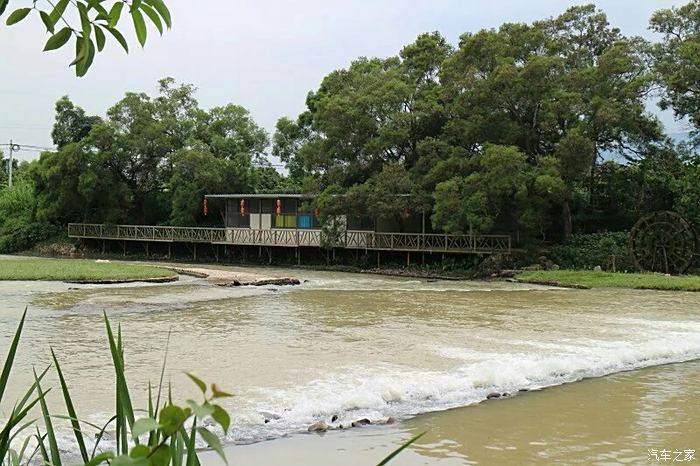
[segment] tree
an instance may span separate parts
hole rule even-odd
[[[82,108],[74,105],[68,96],[64,96],[56,102],[55,109],[56,112],[55,121],[51,134],[53,142],[59,149],[70,143],[75,143],[79,142],[89,134],[92,127],[102,121],[100,117],[96,116],[87,116]]]
[[[170,188],[172,192],[172,207],[170,219],[170,224],[187,226],[195,224],[216,222],[216,219],[205,219],[202,210],[202,202],[205,194],[212,193],[239,192],[250,192],[252,188],[252,179],[249,167],[237,165],[235,161],[215,156],[203,147],[191,149],[184,149],[176,153],[173,158],[173,171],[170,183]]]
[[[687,4],[678,8],[664,9],[657,11],[652,17],[650,23],[651,29],[658,33],[662,34],[662,41],[654,47],[655,59],[655,70],[659,81],[663,88],[663,97],[660,103],[662,109],[672,108],[678,119],[686,118],[695,126],[696,130],[700,129],[700,66],[700,0],[692,0]]]
[[[450,47],[438,33],[420,35],[416,42],[404,48],[398,56],[385,59],[360,58],[352,63],[348,69],[335,71],[324,78],[318,90],[309,94],[307,101],[308,110],[294,122],[285,118],[278,122],[273,152],[286,162],[293,176],[299,177],[302,172],[317,178],[321,189],[334,184],[347,187],[366,182],[373,174],[381,171],[383,164],[397,162],[409,170],[418,160],[417,146],[423,138],[439,134],[443,118],[437,92],[439,87],[437,77],[440,64],[451,51]]]
[[[103,51],[108,33],[118,42],[128,54],[129,49],[128,44],[118,25],[125,6],[133,22],[136,37],[141,46],[145,45],[148,34],[144,14],[161,34],[171,27],[171,16],[164,0],[102,0],[98,1],[88,0],[57,0],[56,2],[46,1],[34,1],[31,7],[22,7],[13,11],[7,16],[6,24],[10,26],[20,22],[33,12],[39,16],[50,36],[44,47],[44,51],[56,50],[64,46],[72,39],[75,45],[76,57],[70,66],[75,66],[76,75],[80,77],[85,75],[93,62],[95,53]],[[0,17],[2,17],[11,0],[0,0]]]
[[[126,220],[125,207],[128,201],[128,191],[125,185],[111,174],[100,160],[100,154],[96,153],[87,142],[66,144],[60,151],[42,153],[37,163],[30,168],[37,197],[36,219],[41,222],[63,224],[71,222],[120,223]]]

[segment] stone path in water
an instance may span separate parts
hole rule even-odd
[[[201,278],[205,278],[210,282],[219,286],[253,286],[276,285],[296,285],[300,284],[300,280],[289,277],[274,277],[253,273],[196,267],[184,267],[160,266],[162,267],[186,275],[190,275]]]

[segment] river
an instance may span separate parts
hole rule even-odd
[[[93,422],[106,419],[113,405],[113,377],[102,317],[105,310],[114,325],[121,324],[126,350],[127,377],[137,405],[145,406],[148,381],[156,382],[170,332],[167,374],[177,401],[198,395],[183,371],[189,371],[237,395],[226,401],[234,426],[228,437],[229,448],[232,464],[371,464],[412,434],[428,429],[428,434],[395,464],[591,464],[648,463],[648,449],[700,449],[695,427],[700,424],[700,362],[700,293],[617,290],[568,290],[498,282],[428,282],[424,280],[328,272],[293,271],[304,283],[297,287],[220,288],[194,278],[161,285],[84,286],[44,282],[0,282],[0,347],[3,357],[22,310],[30,308],[18,358],[6,399],[15,400],[30,382],[32,367],[42,368],[50,363],[50,347],[54,347],[72,391],[79,416]],[[391,415],[402,421],[390,426],[371,426],[311,435],[303,432],[316,420],[332,421],[346,426],[358,418],[381,419]],[[66,425],[59,440],[65,450],[74,448]],[[61,407],[58,389],[49,396],[50,406]],[[482,402],[492,392],[510,394],[507,398]],[[264,269],[265,274],[290,275],[290,270]],[[57,385],[53,373],[45,385]],[[215,457],[207,455],[205,463],[216,463]]]

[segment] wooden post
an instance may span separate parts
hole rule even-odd
[[[104,238],[102,241],[102,253],[104,256],[106,249],[106,244]]]
[[[296,248],[297,258],[297,265],[300,265],[301,263],[301,248],[299,247]]]
[[[193,259],[196,263],[197,259],[197,243],[193,243]]]
[[[168,242],[168,255],[167,257],[169,261],[171,258],[171,247],[172,243]]]
[[[123,244],[123,256],[126,256],[126,242],[124,239]]]
[[[217,245],[213,245],[213,246],[215,250],[215,260],[218,264],[219,260],[219,246]]]
[[[149,252],[149,243],[147,240],[145,244],[146,257],[148,258],[150,257]]]
[[[381,251],[377,250],[377,266],[379,269],[380,265],[380,252]]]
[[[410,266],[410,251],[408,251],[407,254],[407,266]]]

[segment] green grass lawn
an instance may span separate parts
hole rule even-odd
[[[38,280],[61,281],[131,281],[175,277],[176,273],[169,270],[148,266],[116,262],[100,263],[93,260],[34,258],[29,259],[0,259],[0,280]]]
[[[593,271],[551,270],[553,271],[537,271],[520,273],[516,277],[519,281],[533,283],[541,283],[558,284],[563,286],[580,285],[592,288],[619,288],[694,291],[700,291],[700,276],[668,276],[657,274],[597,272]]]

